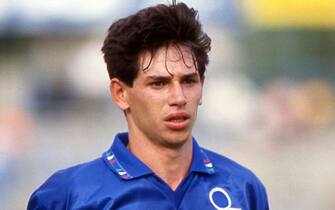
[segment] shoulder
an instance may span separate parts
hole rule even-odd
[[[268,209],[268,203],[266,190],[263,184],[257,176],[249,169],[233,160],[229,158],[211,151],[203,149],[206,153],[214,166],[215,170],[218,174],[218,177],[223,177],[230,180],[232,185],[237,187],[243,191],[246,196],[250,206],[254,207],[251,209]]]
[[[87,162],[75,165],[71,167],[57,171],[49,177],[41,187],[52,183],[56,185],[59,184],[61,185],[66,184],[69,186],[75,181],[79,179],[84,179],[86,178],[91,179],[95,177],[93,176],[99,174],[103,171],[107,169],[102,158],[97,158],[97,159]]]
[[[56,172],[49,177],[37,190],[33,192],[29,200],[28,206],[27,210],[36,209],[65,209],[66,204],[69,202],[69,196],[72,190],[76,187],[85,182],[89,183],[93,181],[97,178],[96,174],[101,174],[107,168],[104,166],[104,162],[102,158],[99,158],[92,161],[76,165]]]
[[[247,179],[252,179],[257,178],[255,174],[249,169],[233,160],[225,156],[209,150],[205,149],[202,150],[207,154],[209,159],[210,159],[214,166],[216,171],[220,173],[224,173],[231,176],[244,178]]]
[[[239,185],[247,186],[247,187],[251,186],[254,188],[260,188],[263,192],[264,187],[262,183],[259,178],[255,175],[256,174],[246,167],[227,157],[214,152],[209,150],[203,149],[206,153],[214,166],[216,172],[221,176],[229,177],[233,182]]]

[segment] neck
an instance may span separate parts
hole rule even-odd
[[[168,148],[158,144],[148,139],[139,137],[142,136],[137,134],[135,138],[130,131],[129,132],[129,142],[128,149],[138,158],[144,163],[158,176],[169,185],[172,190],[175,190],[182,181],[185,176],[186,176],[191,164],[192,160],[192,138],[190,138],[182,145],[176,148]]]

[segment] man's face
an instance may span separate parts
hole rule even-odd
[[[149,140],[153,143],[173,148],[183,145],[186,141],[192,139],[191,131],[197,115],[197,109],[202,97],[202,90],[203,82],[200,78],[199,74],[195,67],[190,49],[181,46],[178,48],[172,45],[167,48],[163,47],[158,50],[150,64],[151,55],[147,52],[142,53],[139,59],[140,69],[132,87],[127,87],[127,98],[129,107],[126,111],[129,129],[135,138],[140,136]],[[147,67],[147,69],[141,70]]]

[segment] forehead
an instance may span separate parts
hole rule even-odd
[[[139,59],[139,65],[140,69],[139,74],[148,75],[159,73],[164,74],[168,74],[173,75],[177,73],[188,73],[196,71],[196,66],[192,50],[188,47],[180,45],[169,45],[158,48],[154,55],[149,51],[145,51],[140,54]]]

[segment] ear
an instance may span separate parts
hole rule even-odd
[[[205,79],[205,77],[204,75],[201,79],[200,77],[201,86],[203,87]]]
[[[201,95],[198,105],[202,105],[202,100],[203,90],[205,78],[205,76],[203,76],[203,79],[202,77],[200,83],[201,81]]]
[[[114,102],[118,107],[124,111],[129,108],[129,106],[127,98],[127,85],[120,80],[116,78],[114,78],[110,80],[110,91],[112,98]]]

